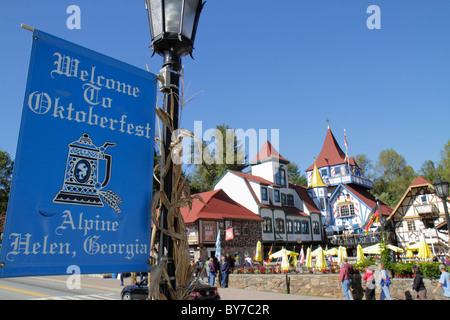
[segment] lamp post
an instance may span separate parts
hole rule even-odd
[[[145,0],[146,7],[148,14],[153,52],[152,56],[156,53],[163,57],[163,64],[159,75],[160,83],[160,91],[164,94],[163,108],[169,115],[172,120],[173,131],[178,129],[179,105],[179,89],[181,65],[181,58],[188,54],[192,55],[194,41],[200,14],[204,4],[201,0]],[[176,288],[174,259],[173,258],[173,242],[170,236],[161,232],[159,240],[158,263],[167,262],[167,272],[173,288]],[[164,153],[162,161],[165,165],[165,158],[170,154],[171,130],[163,124],[162,133],[162,147]],[[162,180],[163,190],[170,202],[172,191],[172,164]],[[165,229],[169,228],[167,218],[169,209],[163,204],[160,209],[160,226]],[[163,294],[170,299],[167,286],[163,286]],[[161,167],[161,176],[165,170]]]
[[[449,195],[449,182],[446,181],[440,178],[438,174],[438,178],[433,185],[434,185],[435,191],[438,197],[440,197],[443,202],[444,210],[447,223],[447,225],[449,240],[450,242],[450,222],[447,204],[447,199]]]

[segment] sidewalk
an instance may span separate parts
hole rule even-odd
[[[337,300],[330,298],[313,296],[309,296],[268,292],[252,290],[231,288],[219,288],[219,292],[222,300]],[[113,278],[104,278],[100,275],[81,275],[81,285],[83,288],[98,289],[105,291],[120,293],[124,287],[131,284],[131,277],[129,277],[124,279],[124,286],[120,286],[120,280]],[[66,283],[70,275],[65,275],[63,276],[53,276],[31,277],[29,278],[35,278],[51,282]]]

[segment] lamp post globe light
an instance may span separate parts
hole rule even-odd
[[[446,181],[442,179],[441,179],[439,175],[438,178],[433,185],[434,185],[435,191],[437,195],[443,202],[444,210],[447,223],[447,225],[449,240],[450,242],[450,226],[449,228],[450,223],[448,222],[450,222],[447,204],[447,199],[449,195],[449,182]]]
[[[149,21],[153,54],[157,53],[163,57],[163,64],[158,78],[160,82],[160,90],[163,94],[163,110],[167,112],[172,120],[172,130],[178,129],[179,123],[179,89],[181,65],[181,58],[188,54],[192,57],[192,53],[199,17],[204,4],[201,0],[145,0]],[[173,240],[166,233],[160,232],[157,264],[167,262],[167,272],[173,289],[176,289]],[[161,175],[166,172],[165,177],[161,176],[163,188],[163,192],[167,195],[169,202],[173,201],[171,197],[172,191],[172,176],[173,168],[171,164],[168,171],[161,167]],[[163,164],[165,163],[165,158],[170,152],[171,137],[172,133],[168,127],[163,124],[162,133],[162,149],[164,153]],[[160,227],[168,230],[168,223],[167,219],[169,209],[162,204],[160,211]],[[162,292],[170,300],[167,285],[163,285]]]

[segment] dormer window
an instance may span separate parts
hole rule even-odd
[[[267,201],[268,199],[268,192],[267,187],[261,187],[261,198],[262,200]]]
[[[281,186],[282,187],[286,187],[286,176],[285,171],[281,168],[279,168],[275,176],[275,182],[276,184]]]
[[[279,203],[280,201],[280,191],[276,189],[274,189],[274,202],[275,202]]]

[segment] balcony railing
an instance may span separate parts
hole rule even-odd
[[[351,183],[359,185],[369,189],[373,189],[373,183],[372,181],[360,176],[352,174],[347,174],[345,175],[328,176],[323,177],[324,182],[332,186],[340,184],[347,184]]]
[[[365,245],[370,245],[378,243],[381,241],[381,235],[380,231],[375,233],[368,233],[367,235],[363,233],[344,235],[336,235],[328,237],[328,241],[331,245],[336,246],[357,246],[358,244]],[[395,243],[395,233],[385,232],[386,240],[389,243]]]
[[[438,217],[439,213],[439,210],[435,204],[423,204],[421,205],[414,205],[414,207],[417,211],[419,215],[424,216],[433,216]]]

